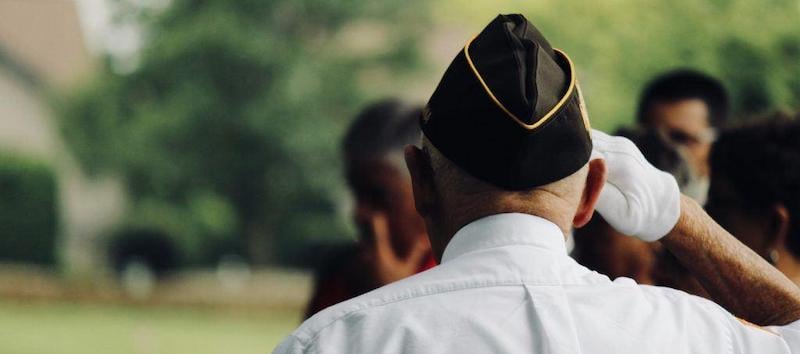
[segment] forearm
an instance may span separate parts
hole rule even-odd
[[[732,313],[748,321],[761,325],[783,325],[800,319],[800,289],[780,272],[751,250],[736,239],[710,218],[698,204],[686,196],[681,196],[681,216],[675,228],[666,236],[661,239],[662,244],[696,277],[716,302]]]

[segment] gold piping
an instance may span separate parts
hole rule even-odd
[[[496,97],[486,83],[476,68],[469,53],[469,49],[470,45],[477,36],[467,43],[464,48],[465,56],[471,69],[483,87],[486,92],[496,105],[500,108],[520,126],[528,130],[534,130],[552,118],[555,114],[569,99],[572,95],[575,88],[575,82],[576,82],[573,63],[566,53],[554,47],[554,51],[564,57],[569,65],[570,75],[570,81],[567,92],[565,94],[550,111],[547,112],[543,117],[533,124],[527,124],[507,109]]]
[[[579,83],[576,78],[576,86],[577,94],[579,99],[579,103],[580,113],[586,130],[590,132],[591,130],[591,126],[589,117],[588,112]]]

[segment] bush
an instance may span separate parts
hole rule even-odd
[[[219,252],[207,245],[216,244],[246,256],[256,264],[278,263],[293,257],[288,254],[310,239],[341,236],[335,200],[343,189],[337,143],[348,119],[374,90],[361,86],[365,80],[375,87],[393,87],[398,77],[419,65],[415,38],[421,36],[425,13],[421,1],[275,1],[175,0],[162,12],[134,19],[148,34],[138,57],[138,65],[125,71],[115,71],[112,59],[83,90],[72,90],[54,102],[66,143],[86,172],[96,174],[108,172],[122,177],[135,213],[155,214],[153,224],[172,230],[178,249],[187,252],[186,262],[210,260]],[[383,34],[380,48],[355,50],[361,39],[358,23]]]
[[[180,261],[180,257],[179,252],[170,236],[157,229],[143,229],[130,228],[121,230],[112,238],[109,250],[109,260],[117,273],[123,272],[128,263],[135,260],[143,262],[159,277],[163,276],[174,270]]]
[[[180,267],[214,266],[222,255],[230,253],[243,254],[244,250],[238,242],[234,232],[237,228],[235,211],[225,199],[213,193],[195,193],[190,198],[188,205],[176,205],[152,198],[144,199],[131,207],[125,220],[106,236],[104,245],[110,262],[119,270],[130,257],[137,257],[163,274]],[[154,260],[164,258],[165,263],[163,269],[157,269],[160,265]]]
[[[50,265],[55,264],[55,245],[58,223],[56,200],[56,182],[53,170],[42,163],[24,158],[0,154],[0,262],[20,262]]]

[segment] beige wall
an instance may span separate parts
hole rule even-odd
[[[42,106],[42,99],[38,93],[11,73],[9,69],[0,65],[0,149],[17,151],[49,158],[53,158],[52,153],[56,147],[56,132],[51,124],[49,108]]]
[[[119,180],[111,176],[89,177],[84,174],[60,137],[53,112],[48,103],[45,92],[25,81],[11,68],[0,65],[0,151],[31,156],[47,161],[54,167],[58,179],[61,228],[59,252],[69,274],[90,275],[104,270],[104,255],[99,242],[103,234],[116,224],[122,217],[126,203],[124,190]],[[66,90],[91,73],[92,63],[86,51],[74,4],[68,0],[0,0],[0,49],[5,55],[41,80],[45,90]]]
[[[85,46],[75,3],[71,0],[0,0],[0,45],[18,61],[23,63],[50,85],[61,87],[72,84],[89,73],[93,64]]]

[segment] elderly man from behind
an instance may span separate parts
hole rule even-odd
[[[553,48],[522,15],[500,16],[464,47],[451,64],[429,102],[421,121],[424,138],[421,148],[406,147],[406,161],[411,174],[417,211],[423,216],[439,266],[332,307],[310,318],[278,347],[274,353],[738,353],[743,352],[776,353],[800,352],[800,306],[800,289],[714,223],[694,201],[681,197],[674,178],[650,166],[631,142],[596,132],[590,133],[573,66],[566,54]],[[747,324],[713,302],[670,289],[638,285],[626,277],[614,281],[580,266],[566,254],[565,233],[588,222],[596,206],[612,226],[648,241],[659,240],[690,268],[716,299],[732,313],[768,328]]]

